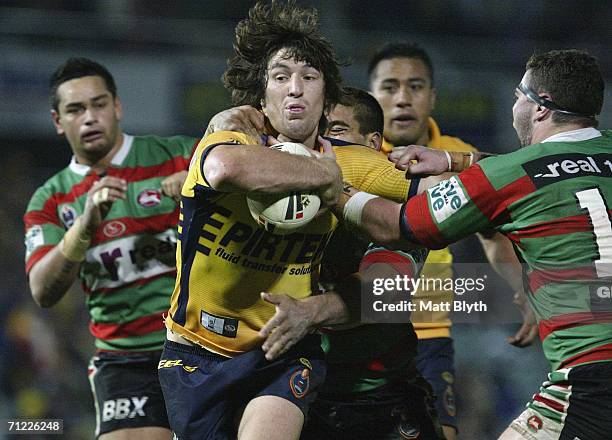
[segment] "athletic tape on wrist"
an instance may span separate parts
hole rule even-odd
[[[447,159],[448,165],[447,171],[450,172],[452,169],[452,162],[450,153],[448,151],[444,151],[445,154]]]
[[[353,195],[345,205],[343,211],[343,216],[346,221],[352,224],[357,226],[361,225],[362,212],[365,205],[368,201],[374,198],[377,198],[377,196],[366,192],[358,192]]]
[[[106,187],[96,191],[93,195],[93,203],[97,206],[109,200],[109,189],[110,188]]]
[[[91,238],[85,238],[81,218],[78,217],[71,228],[67,231],[59,245],[59,249],[66,259],[72,262],[76,263],[84,261],[86,254],[91,242]]]

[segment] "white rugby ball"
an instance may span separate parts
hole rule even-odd
[[[284,193],[270,194],[249,194],[246,199],[248,207],[252,216],[257,223],[266,230],[275,234],[288,234],[309,223],[318,213],[321,203],[319,196],[314,192],[293,191]],[[286,153],[307,156],[311,156],[310,150],[302,144],[290,142],[283,142],[269,147]]]

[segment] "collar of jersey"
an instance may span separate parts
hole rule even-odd
[[[602,136],[601,132],[593,127],[585,128],[559,133],[549,137],[542,141],[540,143],[553,142],[566,142],[583,141],[591,139]]]
[[[117,152],[113,157],[111,161],[111,165],[117,166],[121,165],[129,153],[131,149],[133,142],[133,136],[123,133],[123,142],[120,148]],[[69,166],[70,170],[77,174],[85,176],[90,171],[90,166],[77,163],[75,156],[72,156],[71,161]]]

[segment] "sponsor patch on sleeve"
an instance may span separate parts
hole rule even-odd
[[[39,225],[35,225],[28,230],[25,237],[26,255],[26,260],[35,249],[43,245],[44,245],[44,239],[42,227]]]
[[[438,224],[442,222],[458,211],[467,204],[467,198],[457,178],[453,176],[448,180],[441,182],[437,185],[427,190],[429,194],[430,206],[436,221]]]

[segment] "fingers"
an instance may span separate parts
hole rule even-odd
[[[94,205],[99,206],[103,203],[109,201],[109,194],[110,190],[108,187],[104,187],[97,191],[93,194],[93,201]]]
[[[281,142],[275,137],[271,135],[268,135],[267,138],[266,142],[266,146],[272,146],[277,144]]]
[[[507,342],[512,345],[521,348],[523,348],[531,345],[537,336],[538,332],[538,329],[536,325],[527,324],[523,324],[516,334],[507,338]]]
[[[266,359],[270,361],[275,359],[279,356],[283,354],[293,346],[299,339],[288,333],[284,329],[279,327],[266,341],[262,347],[265,354]]]
[[[182,188],[183,185],[188,173],[187,171],[180,171],[169,176],[162,181],[161,184],[162,193],[167,196],[173,198],[177,204],[180,200]]]

